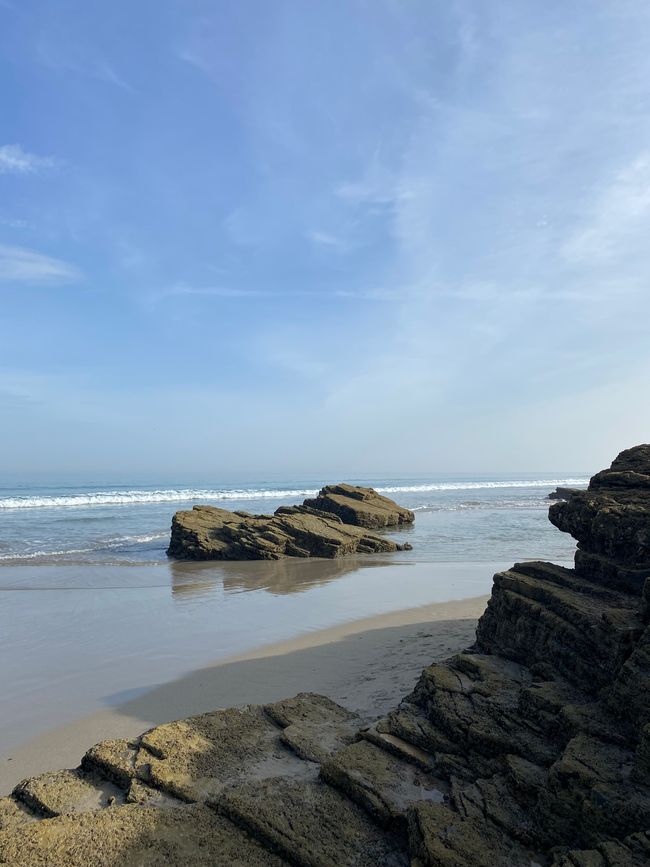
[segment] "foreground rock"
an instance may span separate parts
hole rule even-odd
[[[78,769],[25,780],[0,805],[0,864],[58,867],[137,865],[300,865],[318,867],[648,867],[650,857],[650,445],[623,452],[609,470],[594,477],[588,489],[550,507],[552,522],[578,539],[575,570],[544,563],[521,563],[498,575],[473,648],[424,670],[415,688],[386,718],[368,724],[324,697],[306,693],[268,706],[219,711],[156,727],[134,742],[106,741],[89,750]]]
[[[190,511],[178,511],[173,519],[168,555],[177,558],[203,560],[275,560],[287,557],[307,557],[338,558],[357,553],[392,552],[411,548],[409,544],[401,544],[372,532],[367,528],[382,528],[413,522],[414,514],[369,488],[339,485],[322,489],[318,497],[299,506],[279,507],[273,515],[252,515],[246,512],[232,512],[210,506],[196,506]]]

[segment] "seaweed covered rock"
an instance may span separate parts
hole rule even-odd
[[[282,506],[272,515],[253,515],[243,511],[232,512],[211,506],[197,505],[191,510],[177,512],[173,518],[168,556],[182,559],[211,560],[275,560],[287,557],[306,557],[337,558],[357,553],[393,552],[411,548],[408,543],[400,543],[372,532],[367,528],[384,528],[414,520],[413,513],[376,493],[373,489],[340,485],[323,489],[316,500],[306,500],[302,506]],[[320,499],[324,491],[337,491],[332,494]]]

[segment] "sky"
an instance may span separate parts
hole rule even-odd
[[[597,471],[625,447],[650,439],[650,6],[643,0],[489,0],[111,0],[0,0],[0,475],[211,478],[251,475],[416,475],[449,472]]]

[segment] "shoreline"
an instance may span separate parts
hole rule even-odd
[[[322,692],[369,720],[382,715],[412,689],[424,666],[453,654],[473,643],[475,626],[489,599],[488,595],[422,605],[355,620],[306,633],[291,639],[265,644],[244,653],[221,658],[180,677],[154,687],[132,699],[49,730],[0,755],[0,796],[7,794],[21,779],[61,767],[76,767],[87,749],[98,741],[110,738],[131,738],[160,723],[219,708],[278,700],[303,691]]]

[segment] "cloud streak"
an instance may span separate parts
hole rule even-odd
[[[0,245],[0,283],[39,284],[68,283],[80,279],[81,273],[76,267],[60,259],[54,258],[24,247]]]
[[[562,252],[567,261],[578,264],[602,264],[617,260],[626,253],[638,253],[646,245],[650,223],[650,152],[644,152],[619,171],[610,183],[599,192],[594,203],[587,213],[586,218],[564,245]]]
[[[43,169],[54,167],[55,161],[50,157],[43,157],[32,154],[26,151],[18,144],[7,144],[0,147],[0,174],[15,174],[20,175],[29,174],[33,174]]]

